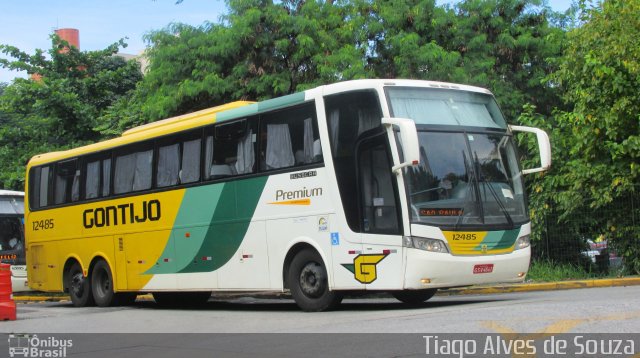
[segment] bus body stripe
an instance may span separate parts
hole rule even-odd
[[[240,246],[248,229],[267,181],[268,177],[264,176],[245,180],[230,182],[226,184],[217,203],[213,217],[205,238],[200,249],[188,265],[179,271],[180,273],[197,272],[208,272],[216,270],[228,262]],[[212,256],[212,260],[197,262],[196,257]]]
[[[191,260],[198,252],[205,238],[205,235],[189,235],[189,240],[184,240],[182,232],[186,230],[188,232],[195,231],[192,225],[199,225],[211,223],[215,209],[225,184],[218,184],[191,188],[186,190],[174,222],[173,229],[161,257],[176,257],[176,262],[175,267],[179,270],[185,267],[194,260]],[[167,267],[152,267],[145,274],[174,273]],[[172,250],[176,252],[176,256],[171,254]]]
[[[182,201],[169,239],[160,257],[175,257],[177,261],[175,265],[157,266],[152,267],[144,274],[160,274],[206,272],[214,271],[221,267],[228,262],[240,246],[245,236],[268,178],[267,176],[255,178],[187,189]],[[202,257],[211,258],[206,260],[201,260]]]

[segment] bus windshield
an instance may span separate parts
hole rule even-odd
[[[511,228],[526,223],[529,219],[525,204],[522,176],[518,164],[513,139],[506,131],[506,124],[493,98],[489,95],[449,90],[389,88],[387,92],[394,117],[412,118],[417,124],[420,147],[420,165],[404,169],[412,223],[434,225],[450,229],[469,228]],[[425,110],[425,106],[429,106],[430,110]]]
[[[0,262],[15,265],[25,265],[25,260],[23,223],[23,211],[24,211],[22,198],[5,196],[0,198]]]

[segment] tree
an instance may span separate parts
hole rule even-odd
[[[94,128],[99,124],[98,119],[109,106],[120,98],[128,95],[142,77],[138,63],[134,61],[128,62],[114,55],[120,47],[127,46],[122,40],[109,46],[105,50],[82,52],[61,39],[56,35],[52,35],[52,48],[47,51],[37,50],[32,56],[12,46],[0,44],[0,51],[14,60],[0,59],[0,66],[14,70],[21,70],[31,74],[36,74],[37,79],[17,79],[5,88],[0,98],[0,112],[4,122],[0,131],[0,161],[2,168],[0,175],[0,185],[8,188],[21,189],[24,184],[24,165],[30,157],[38,153],[67,148],[98,140],[101,136]]]
[[[508,118],[515,119],[525,103],[534,104],[543,115],[550,115],[553,108],[561,106],[560,93],[545,78],[557,69],[556,60],[561,56],[565,30],[551,24],[550,20],[558,21],[562,16],[554,12],[538,0],[465,0],[456,5],[458,19],[447,49],[459,51],[461,58],[460,68],[468,76],[465,82],[489,88],[494,92]]]
[[[352,18],[353,8],[350,2],[286,1],[275,3],[270,0],[229,0],[229,9],[222,22],[217,24],[208,23],[198,27],[181,24],[173,24],[162,30],[153,32],[147,36],[150,47],[147,53],[150,65],[144,80],[136,94],[133,106],[137,106],[140,116],[109,114],[110,125],[104,125],[122,130],[132,126],[237,100],[261,100],[289,94],[328,82],[365,77],[367,73],[363,62],[365,49],[356,46],[361,20]],[[132,106],[117,106],[126,109]]]
[[[640,95],[637,90],[640,86],[640,19],[637,15],[640,11],[640,0],[607,0],[592,8],[583,7],[583,25],[569,32],[567,49],[561,59],[559,70],[549,78],[563,92],[566,103],[574,106],[572,111],[557,111],[551,121],[541,121],[539,116],[525,116],[522,122],[545,127],[551,134],[554,151],[554,167],[552,172],[533,183],[539,196],[533,207],[542,214],[550,210],[544,206],[549,204],[561,213],[561,220],[576,216],[586,209],[607,211],[613,214],[601,217],[583,218],[583,223],[599,230],[595,234],[608,238],[631,269],[640,273],[640,227],[630,222],[632,213],[618,210],[620,201],[638,192],[640,179]]]

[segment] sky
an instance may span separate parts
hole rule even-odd
[[[174,0],[4,0],[2,6],[2,15],[0,15],[0,44],[11,45],[32,55],[36,49],[48,50],[51,45],[49,36],[55,29],[74,28],[80,30],[80,49],[84,51],[101,50],[124,37],[129,46],[120,52],[131,54],[140,54],[146,46],[142,36],[151,31],[163,29],[173,21],[197,26],[207,21],[218,22],[220,16],[226,12],[225,0],[185,0],[179,4]],[[24,73],[0,69],[0,82],[11,82],[16,76],[27,77]],[[548,2],[555,11],[563,11],[569,8],[572,0],[549,0]],[[438,0],[437,3],[454,3],[456,0]],[[6,58],[4,54],[0,56]]]

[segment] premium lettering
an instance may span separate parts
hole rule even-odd
[[[277,190],[276,193],[276,201],[283,200],[292,200],[296,199],[309,198],[318,196],[322,196],[323,192],[323,188],[316,188],[308,189],[305,187],[300,190],[291,191]]]
[[[95,227],[113,226],[138,223],[142,223],[148,221],[158,221],[161,217],[161,209],[160,200],[143,201],[141,204],[130,203],[114,206],[110,206],[85,210],[83,213],[83,226],[88,229]]]

